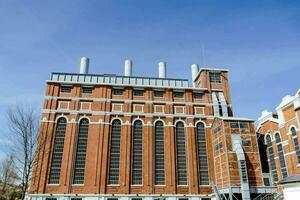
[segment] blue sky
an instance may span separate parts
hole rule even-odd
[[[220,67],[229,69],[232,100],[235,115],[257,119],[263,109],[273,110],[280,102],[282,97],[288,94],[294,95],[300,86],[299,76],[300,72],[300,1],[204,1],[138,0],[100,1],[96,0],[84,1],[16,1],[0,1],[0,69],[1,73],[0,86],[0,159],[11,143],[7,138],[8,131],[6,125],[5,113],[8,108],[19,102],[28,102],[40,109],[45,91],[45,81],[53,71],[64,72],[78,72],[79,60],[81,56],[87,56],[91,58],[90,73],[110,73],[123,74],[123,60],[129,58],[133,60],[133,74],[143,76],[157,76],[157,63],[162,60],[166,61],[168,69],[167,76],[191,79],[190,64],[196,63],[210,67]],[[202,47],[204,47],[204,60],[202,54]]]

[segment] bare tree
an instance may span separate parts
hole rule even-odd
[[[8,199],[10,191],[16,186],[17,174],[15,169],[14,158],[12,155],[8,155],[0,164],[0,198],[4,199]]]
[[[7,112],[8,122],[13,142],[12,149],[13,153],[15,156],[17,173],[19,177],[21,185],[20,187],[22,195],[22,199],[24,199],[27,190],[31,179],[32,169],[33,169],[37,143],[38,137],[38,127],[39,123],[38,121],[39,117],[35,111],[31,106],[25,105],[20,104],[12,108]]]

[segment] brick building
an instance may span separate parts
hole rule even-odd
[[[207,200],[221,197],[232,199],[233,197],[246,199],[273,194],[277,188],[264,185],[258,147],[253,120],[233,116],[229,90],[228,70],[224,69],[199,68],[196,64],[192,65],[192,87],[186,79],[166,78],[166,63],[159,62],[159,78],[131,76],[132,63],[129,59],[125,61],[125,76],[110,74],[88,74],[89,59],[82,57],[80,69],[80,73],[52,73],[50,80],[46,81],[46,90],[40,130],[38,151],[31,184],[27,197],[33,199],[61,200],[66,199],[80,200],[95,199],[111,200],[120,199],[166,199],[171,200],[180,199]]]
[[[263,111],[261,116],[258,120],[257,132],[262,135],[264,141],[266,146],[267,155],[269,170],[271,177],[271,184],[274,186],[278,186],[279,191],[282,192],[282,187],[281,182],[285,182],[295,176],[300,175],[300,139],[299,141],[300,135],[300,88],[297,93],[293,96],[285,96],[277,107],[275,112]]]

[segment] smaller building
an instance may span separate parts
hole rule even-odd
[[[267,162],[269,166],[269,170],[265,170],[270,173],[271,179],[271,184],[278,187],[279,192],[286,192],[285,186],[290,180],[294,180],[294,176],[299,176],[300,172],[300,125],[300,88],[297,93],[293,96],[285,96],[274,112],[263,111],[261,116],[258,120],[257,132],[263,140],[265,145],[265,149],[267,153]],[[298,190],[300,191],[299,183],[298,185]],[[264,169],[267,169],[266,165]]]

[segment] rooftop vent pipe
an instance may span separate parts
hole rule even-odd
[[[89,58],[85,57],[82,57],[80,61],[80,72],[78,73],[83,74],[87,74],[89,69]]]
[[[159,78],[166,78],[166,62],[159,62],[158,66],[159,68]]]
[[[191,65],[192,79],[193,84],[195,87],[195,83],[194,82],[199,71],[199,67],[198,64],[193,64]]]
[[[126,61],[125,59],[124,72],[124,76],[132,76],[132,61],[128,59]]]

